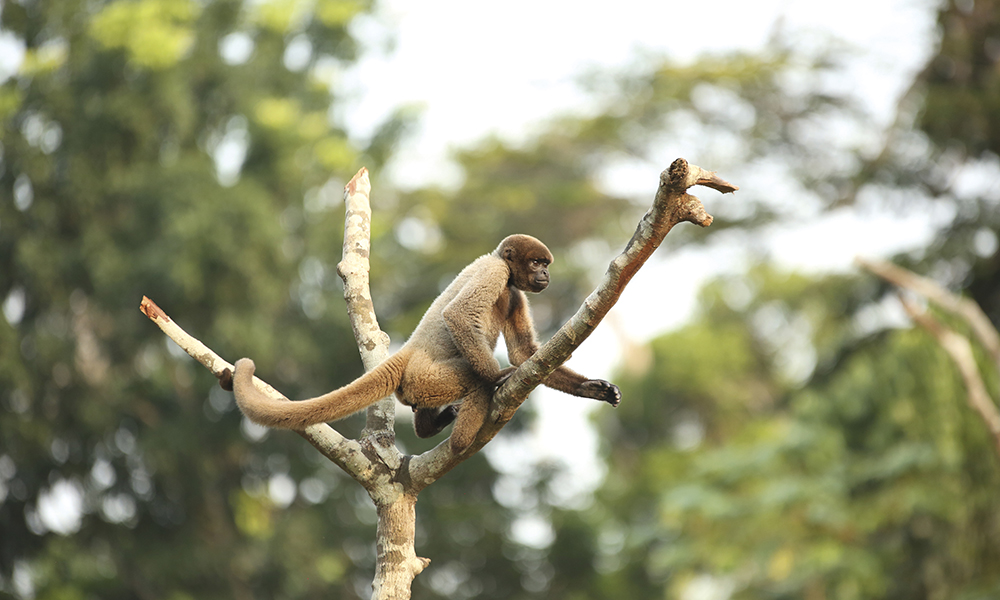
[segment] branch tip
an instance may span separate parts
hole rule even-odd
[[[661,185],[665,185],[667,188],[682,192],[691,186],[687,183],[689,172],[689,163],[683,158],[677,158],[668,168],[661,173]]]
[[[702,174],[700,178],[696,180],[695,185],[700,185],[712,188],[722,193],[732,193],[739,190],[739,187],[730,183],[718,176],[715,172],[702,170]]]
[[[366,193],[370,190],[370,182],[367,167],[362,167],[352,178],[345,187],[345,195],[355,195],[360,189]]]
[[[152,300],[145,296],[143,296],[139,309],[149,318],[154,321],[161,319],[168,322],[171,320]]]
[[[723,179],[714,172],[689,164],[684,158],[678,158],[665,170],[661,174],[661,184],[674,191],[683,192],[689,188],[698,185],[712,188],[722,193],[731,193],[737,191],[739,187]]]

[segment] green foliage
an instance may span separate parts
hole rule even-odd
[[[338,286],[328,277],[302,280],[299,267],[304,263],[331,264],[338,260],[342,215],[314,207],[305,220],[304,198],[331,180],[344,181],[357,169],[361,153],[325,115],[337,96],[316,83],[312,68],[323,56],[351,61],[355,45],[345,28],[350,16],[368,6],[301,3],[284,30],[258,26],[256,12],[280,13],[278,3],[138,1],[5,4],[2,29],[26,45],[25,58],[15,76],[0,84],[0,297],[6,318],[0,320],[0,460],[6,464],[0,484],[0,593],[10,593],[13,572],[28,573],[36,598],[133,597],[149,593],[175,598],[246,597],[252,588],[272,596],[301,597],[333,589],[354,597],[354,573],[370,571],[371,557],[320,543],[325,537],[359,545],[370,543],[371,531],[356,519],[322,518],[313,504],[329,496],[331,508],[362,502],[338,487],[329,466],[302,451],[293,435],[254,445],[241,431],[237,410],[205,371],[175,353],[137,308],[144,293],[227,356],[253,355],[272,367],[272,380],[292,394],[335,385],[355,375],[360,367],[353,344],[329,344],[330,339],[351,339],[343,312],[307,313],[306,288],[336,295]],[[59,526],[43,508],[57,488],[82,501],[83,517]],[[310,37],[313,49],[305,68],[293,72],[282,65],[288,32]],[[273,504],[267,487],[309,480],[313,492],[288,508]],[[235,57],[222,51],[232,36],[246,36],[251,50]],[[279,129],[260,116],[269,106],[287,109]],[[225,170],[219,161],[224,147],[243,153],[243,160]],[[324,558],[319,568],[304,557],[309,550]]]
[[[367,596],[374,562],[371,501],[294,434],[262,435],[244,427],[232,401],[205,371],[177,352],[137,309],[145,294],[225,357],[254,356],[268,380],[293,397],[316,394],[351,380],[362,368],[341,303],[336,270],[343,228],[341,186],[364,162],[375,174],[373,285],[382,323],[400,340],[438,290],[438,283],[512,231],[538,232],[562,258],[548,311],[560,314],[580,298],[584,264],[571,262],[566,246],[591,236],[625,203],[606,199],[587,181],[567,138],[546,165],[528,165],[550,150],[528,152],[500,147],[463,157],[474,185],[453,196],[434,190],[399,199],[377,180],[377,172],[417,115],[402,109],[378,130],[369,147],[357,147],[328,117],[338,92],[327,88],[316,69],[332,61],[347,65],[356,53],[347,24],[370,5],[357,1],[174,2],[149,0],[68,2],[4,4],[2,31],[25,44],[25,58],[16,74],[0,84],[0,394],[0,594],[12,594],[14,576],[29,578],[36,598],[125,598],[153,594],[169,598]],[[489,577],[424,578],[422,594],[439,596],[454,585],[496,597],[511,597],[520,587],[519,567],[530,572],[539,562],[509,540],[510,513],[497,510],[490,489],[495,474],[484,459],[469,464],[422,502],[421,551],[456,574],[474,564],[499,565]],[[43,508],[59,489],[83,504],[61,525]],[[446,232],[433,249],[404,244],[407,222]],[[285,67],[286,48],[303,40],[310,50],[305,66]],[[520,203],[498,202],[514,164]],[[400,443],[418,450],[436,442],[416,441],[401,422]],[[340,428],[355,436],[358,423],[349,421]],[[287,506],[273,498],[296,498]]]
[[[999,587],[996,545],[1000,535],[995,491],[1000,483],[1000,465],[981,420],[966,405],[964,391],[947,356],[921,331],[890,331],[874,337],[842,336],[838,345],[851,347],[834,368],[816,369],[804,385],[783,379],[777,354],[767,352],[774,332],[760,315],[776,302],[812,323],[809,341],[822,362],[824,331],[850,332],[855,312],[839,313],[840,297],[857,297],[867,284],[846,279],[809,280],[757,270],[749,281],[756,295],[734,308],[717,299],[728,283],[713,285],[702,317],[684,329],[656,340],[653,364],[645,375],[622,379],[624,401],[609,432],[609,477],[600,493],[603,502],[616,508],[618,527],[630,532],[623,564],[644,564],[645,597],[661,586],[683,584],[706,574],[733,587],[733,598],[832,597],[956,597]],[[691,442],[691,427],[705,431]]]
[[[997,17],[1000,6],[995,0],[978,0],[974,2],[958,2],[953,0],[945,3],[938,20],[942,37],[938,51],[917,79],[917,89],[925,95],[919,120],[920,127],[941,147],[957,146],[974,156],[1000,153],[1000,74],[996,66],[1000,57],[1000,22]]]
[[[194,42],[194,32],[191,26],[198,15],[200,7],[192,1],[160,0],[142,0],[135,2],[120,2],[107,5],[94,16],[90,24],[90,34],[106,48],[124,49],[137,65],[145,68],[160,69],[175,65],[190,49]]]

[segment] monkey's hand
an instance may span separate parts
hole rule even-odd
[[[598,379],[593,379],[582,382],[579,387],[577,395],[598,400],[609,403],[614,407],[618,406],[621,400],[621,394],[619,388],[615,385],[607,381]]]

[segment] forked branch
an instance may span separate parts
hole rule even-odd
[[[522,364],[495,395],[490,415],[470,450],[459,456],[454,455],[446,441],[408,462],[391,446],[393,406],[387,401],[370,409],[365,447],[345,438],[327,425],[312,426],[300,433],[325,455],[368,488],[374,483],[377,462],[392,469],[400,465],[409,470],[403,478],[410,493],[418,492],[487,444],[511,418],[530,392],[571,355],[588,337],[618,300],[628,283],[676,224],[687,221],[705,227],[713,221],[699,199],[686,192],[692,186],[703,185],[728,194],[739,189],[713,173],[678,158],[661,175],[654,201],[621,254],[612,261],[602,281],[577,312],[536,354]],[[344,259],[337,267],[345,282],[345,298],[365,364],[369,369],[385,357],[388,339],[377,326],[368,286],[368,253],[370,246],[370,209],[367,171],[362,169],[346,187],[347,219],[345,226]],[[182,330],[149,299],[143,298],[142,310],[188,353],[219,377],[225,377],[232,366]],[[255,385],[276,399],[288,400],[256,376]]]
[[[337,268],[345,283],[345,299],[357,343],[366,369],[370,369],[386,358],[390,339],[379,328],[369,290],[370,206],[369,196],[371,188],[367,170],[362,168],[345,187],[346,212],[343,257]],[[382,464],[398,465],[403,457],[394,446],[394,405],[391,397],[368,408],[368,422],[363,440],[365,444],[346,438],[327,424],[313,425],[298,433],[322,453],[370,491]],[[143,296],[140,309],[185,351],[211,371],[226,387],[227,379],[231,381],[233,366],[182,329],[151,300]],[[289,400],[261,379],[254,377],[254,383],[262,392],[277,400]]]

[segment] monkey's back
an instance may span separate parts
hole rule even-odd
[[[503,318],[493,310],[499,298],[506,300],[506,282],[510,274],[504,260],[491,253],[478,258],[463,269],[428,308],[403,348],[410,350],[417,346],[435,360],[447,360],[459,357],[460,353],[448,328],[444,316],[445,310],[456,310],[462,313],[463,318],[469,319],[484,336],[491,348],[495,348]]]

